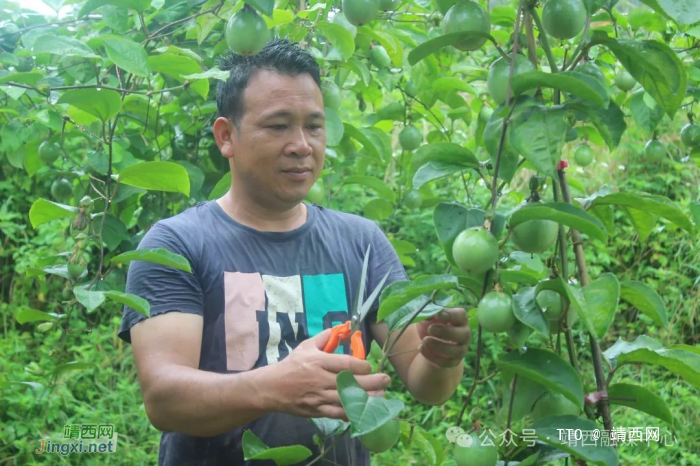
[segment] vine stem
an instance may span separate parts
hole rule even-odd
[[[589,334],[589,341],[593,359],[597,390],[601,392],[600,406],[603,417],[604,428],[610,432],[613,428],[610,406],[606,391],[606,381],[604,373],[602,355],[600,346],[593,336]],[[570,230],[572,237],[578,275],[580,284],[583,288],[590,283],[590,279],[587,270],[584,251],[580,233],[574,229]],[[564,169],[560,169],[558,172],[559,181],[564,201],[570,204],[572,203],[570,192]]]
[[[553,73],[558,73],[558,68],[556,62],[543,25],[538,13],[537,12],[534,7],[529,10],[537,26],[539,33],[539,37],[549,62],[550,68]]]

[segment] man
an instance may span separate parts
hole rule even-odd
[[[233,181],[228,193],[216,201],[202,203],[153,226],[138,247],[144,248],[162,247],[186,257],[192,266],[192,274],[146,262],[131,263],[126,290],[150,301],[150,319],[126,307],[119,336],[132,344],[146,410],[151,423],[162,432],[159,465],[246,465],[241,447],[244,429],[250,429],[269,447],[304,444],[318,456],[319,450],[313,443],[314,426],[308,418],[324,417],[340,419],[345,417],[334,379],[343,369],[352,371],[363,388],[373,395],[382,395],[390,380],[385,374],[370,374],[370,364],[347,354],[329,354],[321,351],[329,339],[330,327],[347,320],[358,284],[366,247],[371,244],[368,283],[371,291],[391,267],[393,271],[387,283],[407,278],[405,272],[385,234],[370,220],[301,202],[323,168],[326,141],[318,65],[311,56],[286,41],[273,40],[255,57],[230,56],[221,68],[230,69],[230,78],[216,89],[219,115],[212,130],[222,156],[228,158]],[[451,396],[462,377],[463,360],[470,337],[464,309],[447,309],[437,318],[410,327],[397,344],[390,361],[413,397],[427,404],[441,404]],[[347,434],[320,463],[353,466],[369,464],[369,452]],[[365,347],[374,339],[382,345],[388,336],[385,323],[376,323],[377,303],[363,325]]]

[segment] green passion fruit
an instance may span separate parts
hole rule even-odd
[[[615,79],[615,85],[620,89],[625,92],[630,90],[635,86],[636,80],[627,71],[623,70],[616,74]]]
[[[342,0],[342,10],[347,20],[355,26],[360,26],[373,20],[378,12],[379,6],[378,0]]]
[[[577,405],[563,395],[558,393],[548,392],[538,399],[534,405],[531,414],[532,420],[537,420],[545,417],[565,415],[570,415],[579,416],[581,411]]]
[[[593,162],[594,158],[594,152],[588,144],[580,144],[576,149],[574,155],[574,160],[576,164],[582,167],[588,166]]]
[[[580,33],[585,25],[587,14],[585,6],[582,0],[548,0],[543,7],[542,16],[542,21],[545,31],[552,37],[563,40],[571,39]]]
[[[452,251],[455,263],[462,270],[468,273],[475,274],[479,274],[491,269],[495,265],[498,260],[498,243],[495,237],[487,230],[482,227],[473,227],[460,232],[454,242],[452,247]]]
[[[326,198],[326,190],[322,179],[318,179],[311,187],[305,198],[309,202],[321,205],[325,202]]]
[[[322,82],[322,94],[324,102],[324,106],[336,111],[340,109],[342,102],[342,92],[340,88],[332,81],[326,81],[328,80]]]
[[[53,164],[58,158],[60,155],[61,150],[58,144],[47,141],[44,141],[39,145],[38,152],[39,157],[45,164],[49,165]]]
[[[506,293],[493,291],[488,293],[482,298],[477,307],[477,318],[481,326],[487,331],[494,333],[505,332],[512,328],[516,321],[512,308],[512,297]]]
[[[684,145],[689,147],[693,147],[700,146],[700,126],[692,122],[690,122],[683,127],[680,134],[681,140]]]
[[[73,193],[73,188],[71,182],[64,178],[60,178],[53,181],[51,188],[51,193],[52,197],[58,201],[64,201],[72,197]]]
[[[644,151],[645,157],[647,160],[657,162],[663,160],[666,155],[666,148],[662,142],[657,139],[651,139],[646,143]]]
[[[498,452],[495,445],[484,445],[481,441],[476,433],[469,434],[465,433],[457,436],[456,444],[453,453],[453,458],[457,466],[495,466],[498,461]]]
[[[421,144],[423,139],[421,133],[415,126],[411,125],[407,125],[399,134],[399,142],[401,146],[404,150],[411,151],[417,149]]]
[[[404,194],[403,199],[404,203],[408,208],[413,210],[417,209],[421,206],[422,202],[422,196],[418,191],[414,190],[409,190]]]
[[[226,41],[231,50],[241,55],[247,56],[256,54],[261,51],[269,39],[269,31],[264,20],[253,8],[246,5],[238,12],[230,18],[226,26],[225,35]]]
[[[557,320],[560,318],[563,311],[563,302],[561,297],[557,292],[550,290],[543,290],[538,293],[536,297],[536,303],[544,312],[547,320]]]
[[[519,250],[529,253],[541,253],[547,251],[555,243],[558,233],[558,223],[549,220],[539,219],[525,221],[515,226],[511,232],[511,238],[514,244]]]
[[[388,67],[391,63],[391,59],[384,47],[380,45],[376,45],[370,50],[369,56],[370,62],[378,68],[381,69]]]
[[[488,14],[479,3],[468,0],[463,0],[450,7],[444,18],[444,30],[445,34],[461,32],[471,32],[490,33],[490,19]],[[488,40],[484,37],[475,36],[471,38],[465,39],[454,45],[455,48],[464,51],[473,51],[478,49]]]
[[[401,3],[401,0],[379,0],[379,9],[382,11],[392,11],[396,10]]]
[[[502,57],[494,62],[489,71],[487,78],[487,85],[488,91],[491,97],[497,104],[502,105],[505,103],[506,99],[507,86],[510,73],[510,62]],[[535,70],[534,66],[528,59],[521,55],[516,55],[513,77],[523,73]],[[511,98],[515,95],[511,92]]]
[[[360,441],[367,450],[377,453],[386,451],[393,447],[397,443],[400,432],[400,420],[393,419],[374,430],[360,436]]]
[[[71,279],[75,280],[79,279],[86,270],[87,267],[85,262],[78,263],[69,263],[67,266],[68,273]]]

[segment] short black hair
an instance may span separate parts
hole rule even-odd
[[[240,55],[233,52],[221,58],[219,65],[221,70],[230,72],[227,80],[218,82],[216,89],[217,112],[219,117],[225,117],[231,120],[237,129],[245,111],[243,98],[243,94],[251,77],[259,70],[268,70],[287,75],[296,76],[303,73],[308,73],[321,88],[320,69],[318,63],[309,53],[303,50],[295,43],[291,43],[286,39],[275,38],[269,41],[259,53],[247,56]]]

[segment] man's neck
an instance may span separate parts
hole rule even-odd
[[[302,226],[307,221],[307,209],[305,204],[300,203],[290,209],[284,210],[273,210],[260,205],[242,201],[237,199],[230,191],[216,201],[219,205],[231,218],[240,223],[254,229],[261,231],[265,231],[282,232],[294,230]]]

